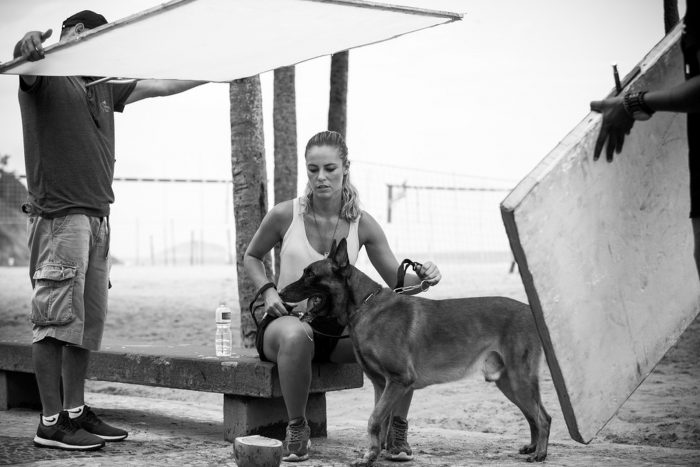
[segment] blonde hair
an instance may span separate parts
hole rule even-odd
[[[348,222],[352,222],[359,218],[361,211],[359,203],[359,195],[357,190],[350,181],[350,176],[349,172],[350,162],[348,158],[348,149],[343,137],[340,133],[333,131],[323,131],[314,135],[307,143],[305,151],[305,158],[311,148],[317,146],[328,146],[337,148],[341,159],[344,173],[342,182],[341,205],[340,216]],[[313,192],[309,183],[307,183],[305,194],[304,213],[312,202]]]

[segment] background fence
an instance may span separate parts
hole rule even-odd
[[[479,178],[461,174],[393,166],[365,161],[354,161],[351,170],[352,181],[358,188],[362,205],[383,227],[390,244],[399,258],[409,257],[419,261],[433,260],[444,270],[452,265],[479,262],[511,262],[511,256],[498,205],[514,185],[512,181]],[[115,178],[114,189],[117,202],[112,207],[111,222],[113,230],[111,252],[117,264],[136,265],[177,265],[232,264],[234,260],[235,231],[233,215],[231,182],[224,177],[219,180],[136,178]],[[25,198],[18,190],[5,190],[0,207],[0,224],[24,227],[24,219],[17,210]],[[371,267],[363,254],[357,265],[364,269]],[[306,177],[300,174],[299,192],[303,191]]]

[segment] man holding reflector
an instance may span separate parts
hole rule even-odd
[[[114,200],[112,186],[115,158],[114,111],[122,112],[125,105],[149,97],[173,95],[203,83],[190,81],[146,80],[116,83],[80,76],[44,76],[22,75],[19,79],[19,97],[24,137],[25,162],[29,197],[22,209],[28,216],[29,270],[33,288],[31,311],[33,326],[33,362],[42,405],[42,414],[34,441],[36,446],[76,450],[90,450],[102,448],[106,441],[124,440],[129,433],[104,423],[84,402],[84,383],[90,352],[100,348],[107,310],[109,281],[110,205]],[[75,14],[63,21],[60,42],[71,41],[85,31],[108,23],[102,15],[86,10]],[[45,32],[30,31],[15,45],[14,57],[34,61],[44,59],[43,42],[53,34],[50,29]],[[61,378],[64,393],[61,399]]]

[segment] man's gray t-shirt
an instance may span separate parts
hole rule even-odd
[[[115,201],[112,186],[115,158],[114,111],[122,111],[136,83],[124,84],[100,84],[85,88],[86,79],[79,77],[51,77],[39,76],[30,87],[20,78],[19,100],[23,125],[25,160],[29,198],[33,211],[46,218],[53,218],[75,213],[101,217],[110,215],[110,204]]]

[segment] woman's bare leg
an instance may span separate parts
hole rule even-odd
[[[305,417],[306,407],[312,375],[311,364],[314,352],[313,336],[311,327],[307,324],[300,321],[297,317],[283,316],[272,321],[265,331],[263,348],[265,355],[269,360],[277,363],[282,393],[288,413],[289,420]]]

